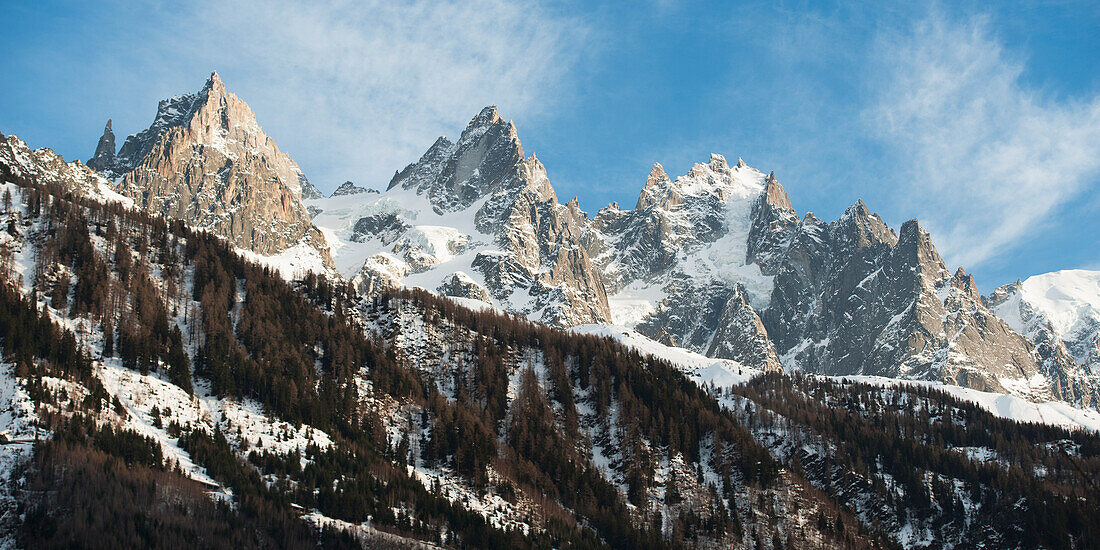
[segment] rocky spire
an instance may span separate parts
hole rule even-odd
[[[959,267],[951,280],[952,287],[957,288],[974,301],[980,302],[981,297],[972,274],[967,274],[963,268]]]
[[[930,284],[936,284],[948,279],[950,275],[942,259],[933,244],[929,233],[921,227],[918,220],[914,219],[904,222],[899,232],[897,242],[892,255],[911,268],[917,268]]]
[[[474,129],[489,127],[504,121],[500,116],[496,106],[492,105],[483,108],[468,124],[465,131],[476,130]]]
[[[773,171],[765,180],[764,191],[753,206],[752,219],[747,249],[746,263],[757,263],[765,274],[774,274],[783,258],[784,252],[799,223],[799,219],[784,188],[775,178]]]
[[[112,120],[108,119],[94,154],[92,158],[87,161],[87,166],[101,172],[109,178],[114,176],[115,166],[116,162],[115,155],[116,150],[115,145],[115,137],[112,130]]]
[[[764,202],[774,208],[784,210],[794,211],[790,201],[788,195],[782,185],[778,182],[774,176],[774,171],[766,179],[763,197]]]
[[[135,200],[137,206],[149,212],[179,219],[224,237],[238,247],[263,255],[273,255],[304,242],[316,251],[319,264],[332,265],[323,235],[312,225],[308,212],[301,201],[303,186],[307,181],[299,167],[261,128],[248,104],[228,91],[217,72],[213,72],[198,92],[174,96],[159,103],[156,117],[148,129],[128,137],[117,157],[118,174],[124,175],[119,187],[121,193]]]
[[[833,237],[851,243],[855,247],[841,247],[847,250],[872,246],[884,245],[892,248],[898,239],[893,230],[888,227],[877,214],[873,214],[860,198],[846,210],[839,219],[831,224],[835,229]]]
[[[641,210],[653,205],[659,203],[670,186],[671,181],[660,163],[654,163],[645,185],[639,195],[635,208],[637,210]]]

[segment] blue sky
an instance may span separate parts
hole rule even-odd
[[[1100,269],[1100,44],[1100,3],[1071,1],[978,3],[784,2],[561,2],[522,4],[497,0],[451,2],[193,2],[184,7],[173,4],[0,1],[0,15],[7,23],[0,65],[0,132],[18,134],[35,147],[49,146],[70,159],[90,157],[106,119],[113,118],[118,141],[150,124],[159,98],[199,89],[212,69],[254,109],[261,125],[325,192],[347,179],[381,188],[394,171],[415,160],[439,134],[455,136],[480,107],[492,103],[516,123],[526,150],[542,159],[563,202],[576,194],[590,214],[612,200],[632,206],[654,161],[675,176],[716,151],[777,175],[797,208],[832,220],[859,197],[894,226],[916,216],[929,229],[949,264],[973,271],[983,289],[1041,272],[1080,267]]]

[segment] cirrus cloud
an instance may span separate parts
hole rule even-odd
[[[959,22],[932,15],[907,32],[884,34],[877,44],[882,66],[873,87],[877,100],[864,113],[875,134],[897,158],[899,181],[906,192],[897,194],[906,210],[919,215],[933,233],[944,255],[955,263],[976,267],[1018,244],[1029,235],[1047,226],[1060,207],[1096,186],[1100,170],[1100,96],[1073,99],[1054,97],[1025,83],[1025,61],[1007,50],[993,34],[987,19],[978,17]]]

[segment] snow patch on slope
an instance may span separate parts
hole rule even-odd
[[[763,371],[745,366],[736,361],[725,359],[715,359],[686,349],[664,345],[636,332],[625,326],[594,324],[586,324],[570,328],[571,332],[610,338],[642,354],[661,360],[667,361],[680,369],[700,385],[714,385],[718,387],[726,387],[745,383],[754,377],[763,373]]]
[[[237,252],[249,260],[270,268],[279,273],[282,278],[289,280],[300,279],[310,272],[319,273],[324,273],[328,272],[324,262],[324,258],[319,250],[305,242],[300,242],[279,253],[269,256],[262,255],[242,248],[235,248]]]

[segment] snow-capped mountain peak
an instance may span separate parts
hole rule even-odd
[[[1100,404],[1100,271],[1078,270],[1058,271],[1034,276],[998,288],[985,299],[986,303],[1017,332],[1028,337],[1037,344],[1037,352],[1048,362],[1059,362],[1062,357],[1071,357],[1074,367],[1063,373],[1056,381],[1062,384],[1066,390],[1079,395],[1078,404]]]
[[[604,284],[580,242],[586,217],[576,201],[561,205],[542,164],[535,155],[525,155],[514,125],[501,117],[495,107],[487,107],[470,121],[456,143],[441,137],[416,162],[396,173],[382,195],[345,197],[340,201],[310,201],[309,205],[320,213],[314,218],[330,238],[338,269],[366,289],[414,285],[465,299],[490,300],[491,305],[524,314],[550,324],[565,325],[609,320]],[[461,285],[453,278],[460,272]]]

